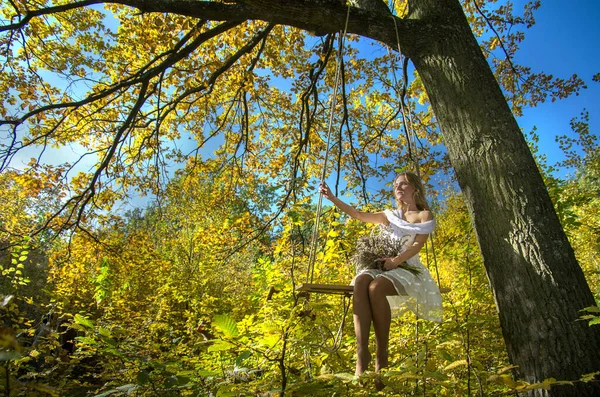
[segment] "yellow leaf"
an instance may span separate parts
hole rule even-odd
[[[497,374],[500,375],[505,373],[515,368],[519,368],[517,367],[519,366],[512,365],[504,367],[497,371]]]
[[[468,364],[468,362],[467,361],[463,359],[464,360],[458,360],[450,364],[443,369],[446,371],[447,371],[455,368],[459,366],[467,366]]]
[[[519,384],[513,380],[511,376],[509,375],[501,375],[500,378],[501,383],[502,383],[509,387],[514,389],[515,388],[519,386]]]

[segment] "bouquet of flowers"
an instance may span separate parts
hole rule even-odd
[[[356,274],[365,269],[376,269],[383,270],[384,261],[381,261],[380,258],[393,257],[397,256],[401,251],[406,239],[394,239],[387,233],[370,233],[372,234],[360,237],[357,243],[355,252],[351,259],[351,263],[355,265]],[[404,261],[399,267],[407,270],[416,275],[420,275],[420,270],[414,266],[410,265]]]

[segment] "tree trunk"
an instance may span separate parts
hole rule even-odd
[[[516,366],[520,378],[532,383],[553,377],[559,380],[577,380],[582,375],[600,370],[600,327],[589,327],[585,321],[577,321],[581,309],[595,304],[592,294],[556,215],[551,201],[527,144],[487,63],[471,31],[458,0],[410,0],[411,17],[443,27],[438,31],[434,29],[418,48],[410,48],[410,55],[422,79],[439,122],[450,158],[468,206],[482,253],[487,273],[497,304],[502,329],[510,360]],[[575,386],[561,386],[530,392],[530,396],[600,396],[600,384],[576,382]]]

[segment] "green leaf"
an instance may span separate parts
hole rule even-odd
[[[454,358],[450,353],[445,350],[440,350],[438,353],[439,356],[443,359],[447,361],[453,361],[454,359]]]
[[[173,376],[169,376],[164,380],[163,385],[165,388],[169,389],[174,387],[177,386],[178,382],[177,377]]]
[[[266,335],[263,337],[257,339],[258,343],[269,348],[273,348],[276,344],[280,342],[281,338],[281,335],[277,334],[269,334],[271,335]]]
[[[21,357],[21,355],[19,352],[15,351],[0,351],[0,361],[7,361],[16,359]]]
[[[94,338],[82,336],[79,336],[75,337],[75,340],[80,343],[91,346],[97,346],[98,344],[96,340]]]
[[[176,378],[177,384],[179,386],[184,386],[189,384],[191,380],[191,378],[187,376],[184,376],[178,375],[174,378]]]
[[[238,336],[239,332],[236,322],[230,317],[226,314],[219,314],[214,317],[213,322],[213,326],[220,331],[227,337],[230,338]]]
[[[589,326],[596,325],[600,324],[600,317],[595,317],[595,318],[589,321]]]
[[[514,365],[508,365],[510,366],[506,366],[498,370],[497,373],[499,375],[506,373],[516,368],[518,368],[518,366]]]
[[[102,336],[108,338],[112,338],[112,334],[111,334],[110,330],[107,329],[103,327],[101,327],[98,329],[98,333]]]
[[[600,307],[596,306],[589,306],[579,311],[585,311],[593,313],[600,313]]]
[[[130,394],[134,391],[138,389],[138,385],[132,384],[125,384],[127,385],[123,385],[116,388],[118,391],[125,392],[128,394]]]
[[[428,378],[430,378],[439,381],[443,381],[448,379],[448,376],[437,371],[424,371],[423,375]]]
[[[218,340],[212,345],[208,348],[208,352],[211,352],[226,351],[231,349],[236,346],[226,341],[220,340]]]
[[[139,385],[143,385],[147,383],[149,379],[149,375],[147,370],[142,370],[138,373],[137,377],[137,381]]]
[[[48,395],[52,397],[57,397],[61,396],[60,390],[54,388],[48,385],[40,383],[32,382],[28,382],[27,386],[36,390],[45,393],[42,395]]]
[[[251,351],[247,350],[243,352],[236,358],[235,362],[235,366],[240,367],[244,360],[245,360],[251,356]]]
[[[587,382],[594,381],[596,378],[596,376],[600,376],[600,371],[598,371],[596,372],[582,375],[581,379],[579,379],[583,382]]]
[[[298,212],[294,211],[290,211],[288,214],[288,215],[294,223],[300,220],[300,216]]]
[[[349,382],[354,380],[355,379],[355,375],[348,373],[338,373],[334,374],[335,377],[342,380],[343,381]]]
[[[85,317],[78,314],[77,313],[74,317],[74,321],[76,325],[77,324],[87,328],[93,329],[95,327],[94,326],[93,322],[89,319]]]

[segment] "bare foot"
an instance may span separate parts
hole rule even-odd
[[[380,375],[377,375],[374,381],[375,387],[377,391],[380,391],[384,389],[385,387],[385,385]]]
[[[362,350],[364,349],[357,349],[357,358],[355,374],[356,376],[360,376],[361,375],[366,371],[371,360],[371,356],[368,350],[369,349]]]
[[[376,368],[376,373],[375,382],[374,380],[376,390],[379,391],[383,390],[385,387],[385,385],[382,379],[382,377],[380,373],[382,369],[384,369],[389,366],[388,365],[388,358],[387,351],[385,355],[379,354],[377,355],[376,360],[375,366]]]
[[[376,357],[375,370],[378,373],[384,368],[388,367],[389,363],[387,354],[383,357],[379,356],[379,355]]]

